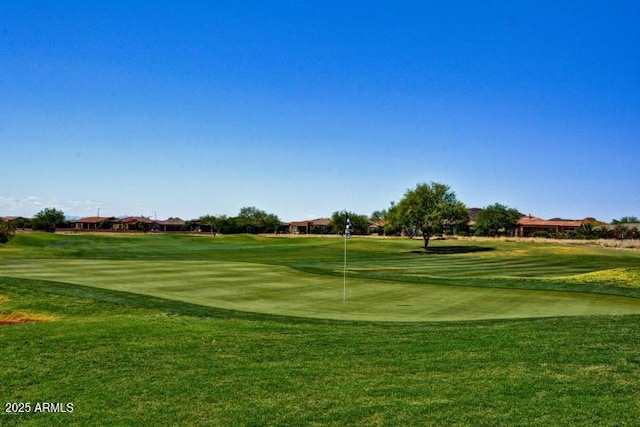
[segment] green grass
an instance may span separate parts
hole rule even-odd
[[[10,297],[3,305],[59,316],[56,322],[0,327],[0,394],[2,402],[73,402],[73,414],[0,414],[1,425],[489,425],[634,425],[640,415],[640,372],[638,316],[569,317],[552,319],[449,323],[353,323],[244,314],[100,289],[21,279],[5,279],[0,282],[0,293]]]
[[[53,280],[149,295],[227,309],[302,317],[381,321],[423,321],[545,317],[594,314],[640,314],[640,304],[640,294],[640,269],[629,267],[640,262],[639,252],[529,244],[436,242],[427,254],[419,250],[419,242],[397,239],[354,239],[348,243],[347,303],[343,304],[343,241],[335,238],[275,238],[248,236],[204,237],[159,235],[51,236],[25,234],[20,236],[8,248],[0,267],[0,276]]]
[[[419,241],[358,239],[350,241],[349,300],[342,305],[342,241],[333,238],[284,239],[237,236],[220,238],[177,236],[54,236],[33,234],[19,236],[0,251],[0,314],[20,311],[53,316],[54,321],[0,327],[0,405],[9,402],[73,402],[75,411],[69,414],[0,414],[0,425],[407,425],[512,426],[566,425],[603,426],[636,425],[640,416],[640,315],[580,315],[562,309],[586,299],[585,313],[594,313],[608,300],[611,313],[638,300],[638,252],[532,244],[435,242],[431,254],[414,253]],[[452,322],[457,306],[445,304],[438,322],[418,322],[425,310],[409,317],[401,306],[394,312],[391,304],[368,308],[374,299],[407,298],[433,305],[435,298],[425,299],[420,293],[454,295],[460,291],[482,291],[458,309],[471,310],[493,296],[503,304],[521,302],[514,312],[530,310],[528,301],[541,293],[564,301],[551,311],[537,314],[542,317]],[[319,311],[306,319],[301,299],[313,295],[308,287],[332,300],[310,304]],[[273,305],[261,313],[250,312],[261,305],[251,298],[264,293]],[[476,310],[502,317],[505,309],[497,303]],[[337,281],[330,290],[322,286]]]

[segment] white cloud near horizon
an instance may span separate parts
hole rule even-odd
[[[32,217],[44,208],[55,208],[63,211],[68,216],[95,216],[102,203],[94,200],[68,200],[46,199],[36,196],[30,196],[22,198],[7,196],[0,196],[0,216],[15,216]],[[101,214],[106,214],[109,212],[101,212]]]

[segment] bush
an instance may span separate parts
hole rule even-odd
[[[0,221],[0,244],[4,244],[9,242],[14,235],[15,231],[14,227],[10,222],[6,221]]]
[[[60,210],[53,208],[46,208],[39,212],[35,216],[32,221],[32,226],[34,230],[37,230],[51,232],[55,232],[56,227],[60,227],[66,224],[64,213]]]
[[[32,220],[27,218],[21,217],[19,217],[12,220],[11,223],[15,230],[16,229],[20,229],[31,228],[32,224],[31,225]]]

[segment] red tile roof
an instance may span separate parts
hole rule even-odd
[[[318,218],[316,219],[300,221],[293,221],[289,223],[292,226],[302,227],[311,226],[328,226],[331,220],[330,218]]]
[[[93,224],[99,223],[103,221],[105,221],[109,219],[108,217],[85,217],[72,222],[78,223]]]
[[[559,219],[551,220],[546,220],[533,216],[527,216],[521,217],[518,223],[521,226],[529,226],[533,227],[537,226],[542,227],[579,227],[583,224],[581,220],[563,220]]]
[[[132,217],[123,218],[118,222],[127,223],[135,223],[133,222],[147,223],[149,224],[153,222],[149,219],[150,218],[136,216],[132,216]]]
[[[328,226],[331,221],[331,219],[329,218],[318,218],[310,221],[310,224],[313,226]]]

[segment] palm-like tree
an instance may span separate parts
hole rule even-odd
[[[595,227],[593,223],[589,222],[583,222],[580,227],[576,230],[576,233],[581,237],[585,239],[593,239],[597,237],[598,236],[598,232],[599,230]]]

